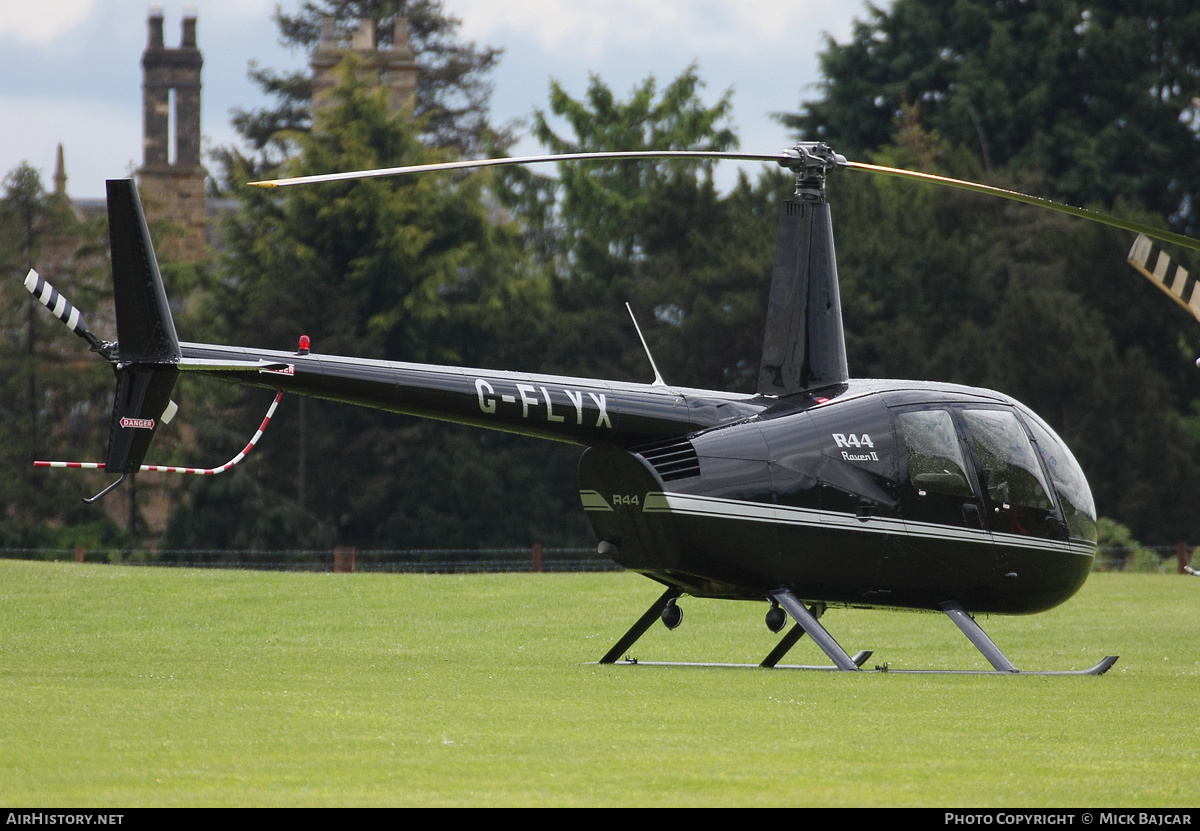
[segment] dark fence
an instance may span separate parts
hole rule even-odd
[[[51,561],[66,561],[171,567],[330,572],[340,571],[409,573],[524,572],[593,572],[622,570],[613,561],[597,557],[595,548],[558,548],[536,546],[525,548],[380,550],[358,550],[347,548],[328,550],[269,550],[245,551],[193,549],[48,549],[16,548],[0,549],[0,558]]]
[[[1194,558],[1193,549],[1186,543],[1179,543],[1173,546],[1158,546],[1102,548],[1098,549],[1093,571],[1156,573],[1182,573]]]
[[[342,548],[331,550],[272,550],[248,551],[189,549],[62,549],[0,548],[0,558],[55,561],[67,561],[173,567],[242,569],[276,571],[428,573],[510,572],[594,572],[623,570],[612,561],[598,557],[594,548],[560,548],[535,545],[527,548],[369,550]],[[1093,570],[1112,572],[1182,573],[1193,559],[1191,546],[1181,543],[1173,546],[1131,548],[1102,548],[1098,550]]]

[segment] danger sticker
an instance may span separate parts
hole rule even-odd
[[[152,419],[145,419],[122,417],[119,423],[122,428],[144,429],[154,429],[156,422]]]

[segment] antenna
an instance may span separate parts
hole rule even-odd
[[[654,372],[655,378],[651,385],[658,386],[666,386],[666,382],[663,379],[657,367],[629,303],[625,302],[626,307],[650,364]]]

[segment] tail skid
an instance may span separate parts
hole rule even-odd
[[[266,413],[258,429],[243,449],[225,464],[215,468],[198,468],[141,464],[136,472],[162,472],[210,476],[225,472],[243,461],[254,448],[269,424],[283,395],[282,391],[278,392]],[[68,469],[85,469],[90,470],[107,469],[106,462],[35,461],[34,467]],[[123,474],[121,479],[96,496],[86,501],[93,501],[106,493],[121,482],[127,474]]]

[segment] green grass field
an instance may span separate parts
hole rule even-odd
[[[630,574],[438,576],[252,573],[0,561],[0,803],[6,806],[401,805],[1190,806],[1200,802],[1200,728],[1193,707],[1200,685],[1200,580],[1179,576],[1098,574],[1067,605],[1037,617],[981,619],[981,624],[1022,669],[1082,668],[1111,653],[1122,657],[1103,677],[940,676],[688,668],[602,667],[592,664],[659,593],[658,585]],[[848,651],[869,647],[893,668],[985,668],[983,660],[948,620],[938,615],[832,610],[823,620]],[[642,660],[759,661],[776,641],[761,622],[767,605],[684,599],[685,623],[672,633],[657,625],[631,653]],[[788,661],[828,663],[811,644],[801,641]]]

